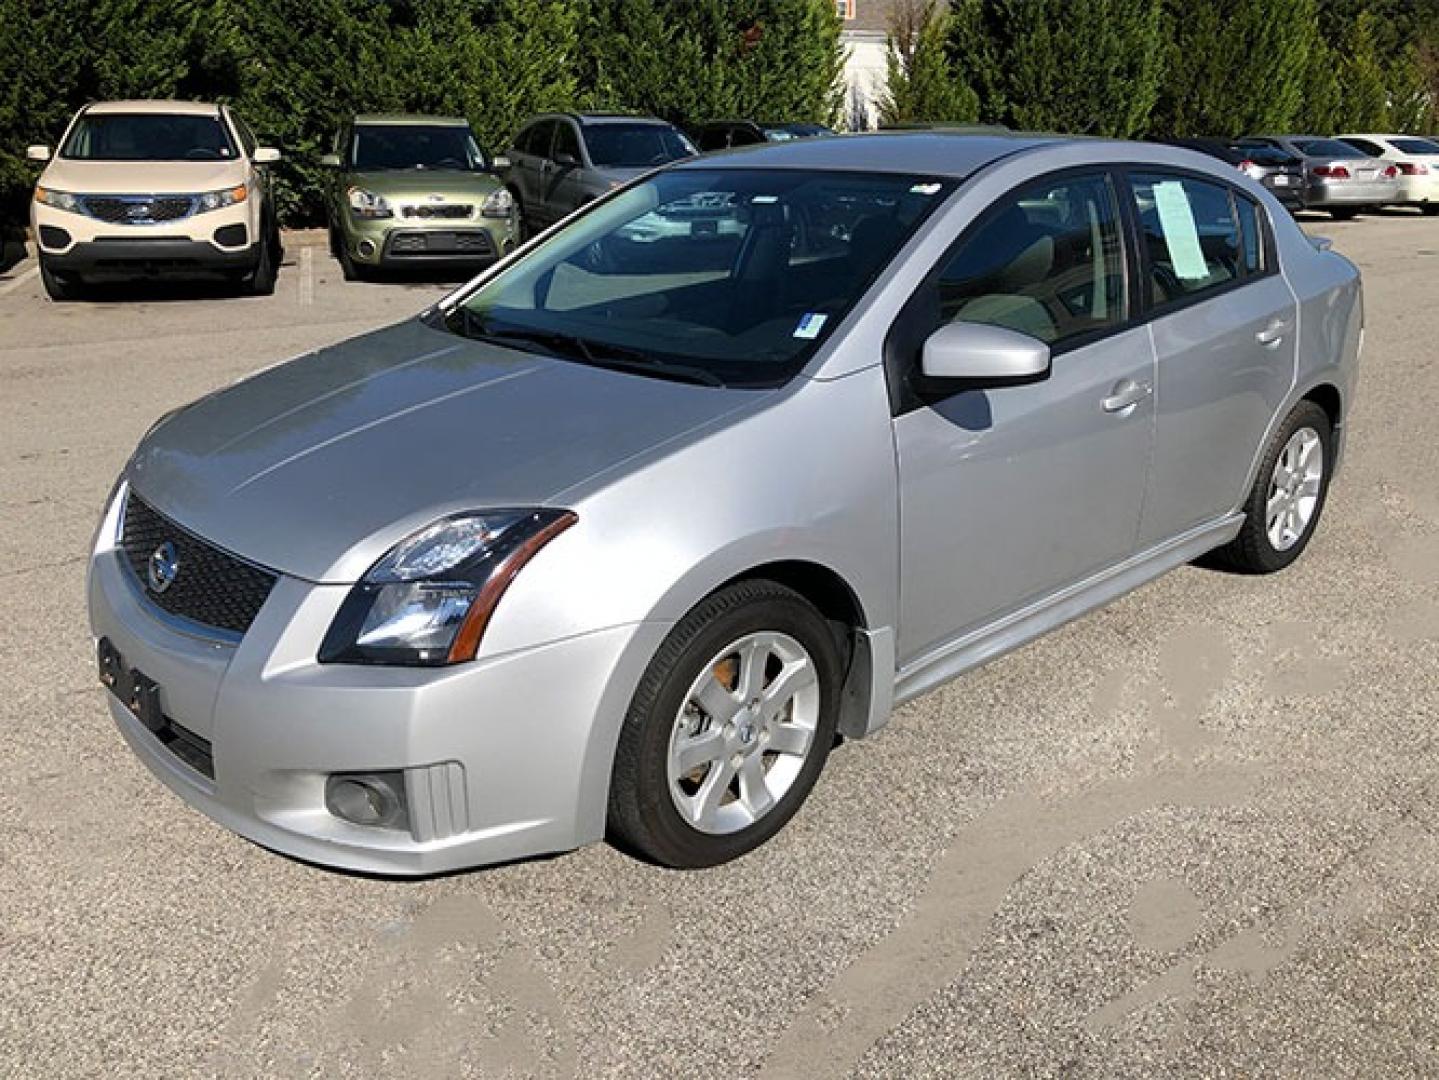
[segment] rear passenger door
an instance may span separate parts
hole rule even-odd
[[[1160,169],[1130,172],[1129,184],[1140,240],[1144,282],[1157,356],[1155,459],[1141,529],[1141,545],[1154,544],[1236,510],[1246,493],[1249,472],[1269,423],[1293,383],[1297,334],[1295,298],[1280,273],[1266,212],[1244,192],[1215,178]]]
[[[542,216],[540,204],[542,200],[542,167],[548,156],[554,125],[552,121],[538,121],[523,131],[516,141],[516,147],[512,155],[512,180],[519,192],[523,205],[525,216],[533,223],[540,221]]]
[[[914,661],[964,634],[1126,559],[1135,548],[1151,445],[1153,358],[1148,329],[1137,322],[1118,182],[1106,170],[1082,170],[1041,179],[1003,197],[967,229],[902,311],[886,345],[899,473],[901,528],[901,664]],[[915,377],[923,341],[940,325],[954,320],[1004,326],[1048,343],[1053,365],[1048,378],[1025,385],[977,388],[934,398]]]

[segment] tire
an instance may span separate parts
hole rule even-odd
[[[1333,219],[1339,221],[1349,221],[1354,219],[1360,214],[1360,209],[1356,207],[1335,207],[1328,210]]]
[[[261,296],[268,296],[274,293],[276,285],[280,255],[278,237],[272,231],[267,233],[260,246],[259,259],[254,270],[249,274],[245,281],[246,290],[252,295]]]
[[[643,676],[624,721],[613,767],[608,817],[610,839],[645,858],[675,868],[700,868],[724,863],[750,852],[778,832],[800,807],[817,780],[834,741],[843,666],[839,634],[806,599],[784,585],[759,579],[739,582],[709,596],[673,627]],[[739,698],[752,691],[759,702],[767,692],[779,696],[752,712]],[[679,749],[687,743],[698,765],[680,775]],[[750,658],[764,656],[763,664],[741,659],[737,646]],[[704,708],[695,698],[705,692]]]
[[[1426,203],[1421,206],[1422,213],[1426,216],[1439,216],[1439,203]]]
[[[61,303],[80,299],[84,290],[78,278],[53,271],[43,257],[39,262],[41,282],[47,295],[53,302]]]
[[[1297,405],[1271,437],[1261,460],[1254,486],[1244,506],[1245,523],[1234,539],[1213,553],[1218,564],[1239,572],[1261,574],[1277,572],[1292,564],[1304,551],[1318,525],[1326,501],[1333,460],[1333,433],[1327,413],[1316,404],[1305,400]],[[1296,529],[1284,529],[1294,533],[1291,539],[1282,534],[1277,544],[1268,510],[1271,496],[1281,496],[1280,463],[1293,464],[1300,453],[1301,474],[1294,492],[1310,492],[1288,503],[1303,524]],[[1313,468],[1301,468],[1313,458],[1305,455],[1303,431],[1317,439],[1318,461],[1316,478]]]
[[[508,188],[514,201],[516,218],[516,240],[517,246],[523,244],[533,235],[533,231],[529,225],[522,197],[516,188]]]
[[[341,268],[343,279],[348,282],[360,282],[366,280],[368,269],[355,262],[342,235],[339,239],[337,258]]]

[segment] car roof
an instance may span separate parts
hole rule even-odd
[[[185,101],[148,99],[150,100],[122,100],[91,103],[83,110],[88,114],[156,114],[216,116],[220,110],[217,104]]]
[[[673,125],[663,119],[649,115],[612,112],[569,112],[565,113],[546,114],[550,116],[564,116],[583,124],[628,123],[644,123],[669,127]]]
[[[451,117],[414,114],[358,114],[354,118],[352,123],[370,125],[389,125],[387,124],[417,126],[468,126],[468,120],[462,117]]]
[[[995,161],[1032,148],[1082,141],[1073,137],[1022,135],[978,135],[938,131],[884,131],[822,139],[760,144],[688,161],[679,167],[768,167],[840,170],[964,177]]]

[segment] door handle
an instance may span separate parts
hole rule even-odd
[[[1105,412],[1126,414],[1152,393],[1152,386],[1129,379],[1125,379],[1116,384],[1111,391],[1110,395],[1104,398],[1101,403]]]
[[[1290,327],[1288,323],[1281,319],[1276,319],[1265,328],[1256,334],[1256,340],[1267,348],[1273,349],[1282,343],[1286,334]]]

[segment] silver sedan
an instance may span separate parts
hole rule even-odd
[[[761,845],[798,811],[838,740],[874,734],[897,705],[1201,555],[1247,573],[1282,570],[1310,543],[1342,452],[1363,325],[1360,279],[1351,263],[1307,239],[1266,190],[1221,162],[1181,149],[1114,142],[907,132],[753,148],[676,165],[640,178],[551,229],[417,318],[260,373],[160,420],[134,453],[104,514],[88,572],[91,625],[112,715],[133,751],[184,800],[258,843],[316,862],[383,873],[424,874],[571,848],[607,837],[650,859],[685,868],[722,863]]]

